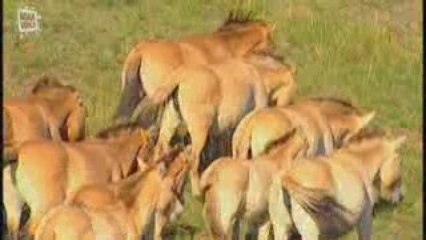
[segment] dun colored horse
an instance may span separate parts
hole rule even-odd
[[[275,239],[288,239],[288,235],[295,227],[305,240],[327,239],[334,239],[340,237],[356,226],[359,240],[371,240],[372,214],[374,204],[379,195],[386,200],[395,203],[402,201],[401,184],[401,162],[397,150],[405,140],[405,137],[390,139],[382,134],[372,134],[361,134],[339,150],[327,157],[318,157],[303,159],[294,164],[290,171],[282,172],[274,179],[271,189],[269,211],[273,225]]]
[[[28,140],[47,139],[71,141],[81,140],[84,136],[84,131],[86,111],[81,101],[80,95],[74,87],[70,86],[64,85],[54,78],[47,76],[43,76],[37,81],[27,96],[6,99],[3,105],[3,134],[3,142],[5,149],[6,157],[10,159],[16,159],[16,151],[21,144]]]
[[[28,141],[46,139],[57,141],[74,141],[81,140],[84,136],[86,111],[81,101],[79,94],[76,89],[71,86],[64,85],[55,78],[51,76],[46,75],[37,80],[31,89],[28,95],[21,97],[16,97],[5,100],[3,104],[3,137],[4,155],[7,160],[16,160],[17,149],[24,143]],[[8,162],[3,171],[3,177],[4,203],[7,214],[7,226],[10,239],[18,239],[18,232],[22,202],[20,200],[19,195],[14,186],[12,175],[16,166],[16,162]]]
[[[35,240],[93,240],[97,239],[132,240],[140,239],[144,235],[155,240],[161,240],[164,227],[178,216],[183,211],[183,187],[188,165],[187,155],[181,151],[169,155],[170,160],[164,177],[156,167],[141,171],[118,183],[86,185],[68,199],[66,203],[49,211],[43,219],[37,230]],[[148,234],[154,233],[153,237]]]
[[[345,101],[331,98],[307,98],[294,103],[285,107],[274,107],[262,109],[258,111],[254,111],[245,116],[236,129],[232,141],[232,153],[234,157],[241,158],[248,158],[251,152],[252,157],[256,157],[263,152],[268,144],[289,132],[292,127],[301,127],[310,145],[308,155],[329,154],[334,148],[338,148],[354,135],[368,124],[373,118],[376,113],[372,112],[366,114],[362,113],[357,107]]]
[[[148,132],[130,125],[123,125],[122,128],[134,127],[132,132],[127,134],[122,134],[116,137],[108,139],[97,138],[74,143],[56,142],[44,140],[32,141],[24,143],[19,150],[16,174],[16,186],[23,203],[27,203],[31,211],[29,222],[29,233],[33,234],[40,220],[49,209],[61,203],[83,185],[97,183],[105,183],[122,179],[132,173],[137,166],[137,162],[147,162],[153,145]],[[19,220],[20,212],[7,214]],[[112,128],[112,131],[120,131],[120,128]],[[109,134],[100,133],[99,137]]]
[[[200,157],[209,137],[219,138],[226,142],[230,143],[232,132],[239,122],[249,111],[266,107],[270,96],[275,95],[275,89],[293,89],[295,85],[292,69],[287,65],[283,65],[271,56],[264,55],[247,59],[231,59],[215,64],[192,66],[183,66],[172,75],[173,81],[168,87],[161,88],[151,97],[154,103],[165,103],[165,109],[162,115],[161,126],[157,146],[160,150],[166,148],[176,129],[181,123],[185,123],[191,138],[193,163],[191,171],[191,181],[193,194],[198,195],[198,185]],[[220,156],[231,152],[230,144],[223,144]],[[290,99],[288,95],[283,96],[277,95],[280,103],[287,104],[283,99]],[[293,91],[279,91],[283,94],[289,94]]]
[[[276,142],[271,144],[270,149],[267,153],[251,160],[226,157],[215,160],[202,175],[200,186],[205,199],[204,206],[205,217],[209,227],[213,239],[221,240],[228,239],[238,239],[239,225],[243,219],[248,221],[250,230],[259,231],[259,239],[266,239],[262,237],[267,234],[269,229],[268,206],[269,187],[272,180],[272,176],[277,173],[280,169],[284,171],[289,168],[298,157],[304,154],[307,148],[307,142],[300,130],[293,129],[292,131]]]
[[[232,57],[240,57],[253,52],[270,52],[272,42],[270,36],[274,28],[261,21],[252,19],[250,15],[244,16],[240,13],[235,14],[231,13],[225,23],[215,32],[208,34],[187,37],[176,41],[168,40],[146,40],[139,43],[130,51],[124,63],[121,80],[122,86],[121,97],[115,117],[117,119],[128,118],[141,100],[147,96],[151,97],[154,92],[157,88],[168,84],[169,75],[183,65],[194,65],[219,62]]]

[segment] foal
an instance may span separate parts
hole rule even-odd
[[[16,173],[16,186],[23,202],[26,202],[31,210],[31,215],[29,219],[29,233],[33,234],[38,223],[45,213],[51,208],[63,202],[67,196],[78,190],[83,185],[95,183],[104,183],[112,181],[117,181],[129,175],[137,166],[137,162],[147,159],[153,146],[149,133],[141,128],[136,128],[129,133],[108,139],[88,139],[84,141],[74,143],[56,142],[43,140],[27,142],[19,149]],[[123,125],[124,129],[130,126]],[[112,129],[115,131],[120,131],[120,129]]]
[[[133,175],[126,179],[117,183],[86,185],[68,199],[66,203],[51,210],[43,219],[37,230],[35,240],[93,240],[97,239],[132,240],[140,239],[144,234],[150,239],[161,240],[164,227],[176,218],[183,210],[183,189],[188,163],[186,154],[180,150],[168,153],[169,163],[164,177],[156,167],[150,167]],[[149,236],[149,232],[154,232],[154,236]]]
[[[43,76],[36,82],[28,95],[21,97],[17,97],[6,99],[3,104],[3,119],[4,123],[3,130],[3,143],[5,147],[6,157],[10,159],[16,159],[16,151],[21,144],[29,140],[48,139],[70,141],[81,140],[84,136],[84,132],[86,112],[78,92],[73,86],[64,85],[54,78],[49,76]]]

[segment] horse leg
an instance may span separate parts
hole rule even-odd
[[[247,228],[247,232],[245,234],[245,240],[255,240],[259,233],[259,226],[256,224],[250,223],[252,224],[249,224]]]
[[[204,214],[206,218],[206,222],[208,223],[208,227],[213,238],[219,240],[232,240],[235,234],[238,240],[239,225],[239,221],[235,217],[238,210],[239,205],[239,201],[232,201],[235,197],[234,191],[223,191],[214,186],[206,192],[206,196],[204,206]]]
[[[271,223],[269,220],[267,221],[259,227],[258,234],[258,240],[269,240],[270,238]]]
[[[4,168],[3,173],[3,183],[4,195],[4,206],[7,216],[7,228],[9,239],[18,239],[19,230],[20,224],[20,219],[22,211],[23,206],[23,202],[18,193],[13,183],[12,178],[12,167],[10,163],[9,165]]]
[[[192,191],[193,196],[200,196],[199,181],[199,166],[201,153],[206,143],[206,142],[212,121],[212,117],[206,115],[198,114],[185,118],[189,120],[187,122],[187,126],[189,133],[191,137],[192,147],[191,160],[192,162],[190,172],[190,176]]]
[[[233,225],[232,234],[232,238],[230,239],[235,240],[239,240],[241,224],[241,220],[237,218],[234,223]]]
[[[304,207],[300,206],[295,199],[291,198],[292,214],[294,223],[303,240],[317,240],[319,239],[320,231],[314,220],[303,208]]]
[[[220,219],[219,217],[220,213],[218,209],[218,205],[217,201],[218,201],[215,190],[214,188],[210,188],[205,194],[205,199],[203,207],[203,214],[207,225],[207,229],[209,230],[210,239],[214,240],[218,239],[223,240],[225,239],[225,230],[222,228]]]
[[[154,160],[158,160],[158,159],[162,154],[160,153],[167,152],[167,149],[168,151],[170,141],[175,133],[175,132],[177,128],[181,122],[179,115],[177,111],[174,107],[172,101],[170,101],[166,103],[166,104],[163,115],[161,121],[161,125],[159,135],[155,149]]]
[[[363,214],[360,219],[357,225],[357,229],[358,239],[361,240],[370,240],[371,236],[372,215],[373,210],[373,206],[368,206],[367,209],[365,209]]]
[[[154,240],[162,240],[162,233],[165,226],[167,222],[167,218],[163,213],[159,212],[157,212],[155,216],[154,236]]]
[[[289,239],[291,229],[293,224],[291,218],[290,212],[289,210],[290,208],[288,194],[283,192],[279,175],[277,175],[273,180],[270,188],[269,199],[269,212],[270,220],[273,226],[274,236],[275,239]]]

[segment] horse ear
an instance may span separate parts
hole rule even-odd
[[[144,170],[145,171],[140,171],[132,175],[125,179],[115,183],[113,183],[108,186],[111,191],[113,192],[116,197],[125,202],[125,203],[128,207],[135,199],[143,182],[144,182],[144,179],[150,171],[154,169],[153,167],[149,167]]]
[[[400,136],[394,140],[392,142],[393,148],[396,150],[400,148],[406,141],[407,140],[407,136],[403,135],[401,136]]]
[[[274,31],[276,28],[276,24],[275,23],[273,24],[268,25],[268,28],[267,26],[269,33],[275,32]]]
[[[360,129],[361,129],[367,126],[371,120],[375,118],[376,112],[374,111],[371,112],[366,114],[362,116],[361,115],[360,124]]]
[[[140,130],[139,128],[139,133],[142,138],[142,139],[146,140],[146,143],[144,144],[150,144],[152,143],[151,130],[147,130],[142,128]]]
[[[289,68],[292,74],[295,75],[297,72],[297,65],[293,63],[288,63]]]
[[[294,129],[294,133],[293,137],[302,144],[304,145],[308,144],[308,142],[303,130],[301,127],[297,127]]]
[[[66,120],[66,130],[67,140],[72,141],[78,141],[84,138],[85,136],[85,123],[86,115],[87,115],[85,107],[82,105],[78,104],[71,112]]]

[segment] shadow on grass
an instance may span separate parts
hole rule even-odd
[[[382,201],[380,201],[374,206],[373,211],[373,217],[375,217],[380,214],[385,212],[389,212],[395,209],[398,205],[393,203]]]
[[[177,223],[179,224],[174,224],[165,230],[164,235],[163,235],[165,239],[170,240],[181,239],[180,236],[185,236],[185,239],[192,239],[190,240],[196,239],[195,236],[201,232],[202,232],[202,229],[189,224],[183,223]]]

